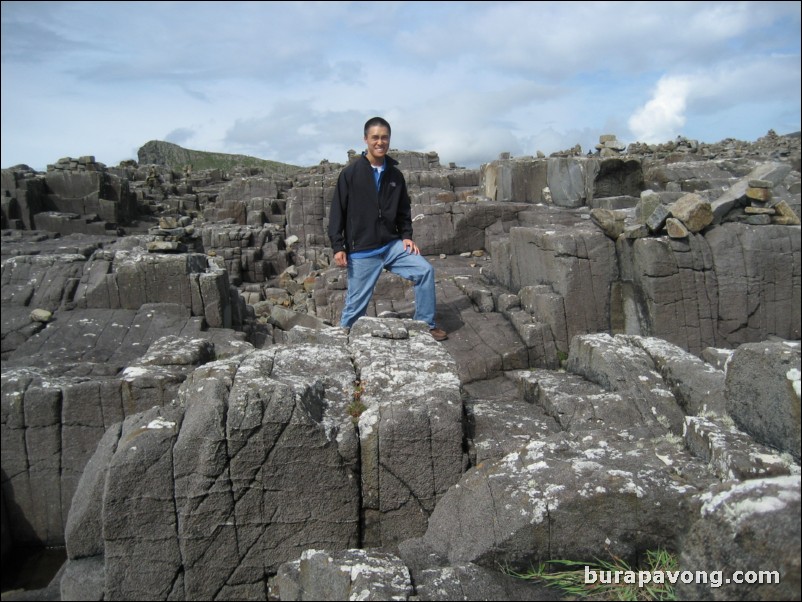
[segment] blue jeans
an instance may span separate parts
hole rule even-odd
[[[357,319],[365,314],[376,284],[384,268],[414,283],[416,309],[414,319],[426,322],[430,328],[435,328],[435,291],[434,270],[428,261],[420,255],[413,254],[405,250],[402,241],[398,240],[383,253],[371,257],[357,258],[348,257],[347,273],[348,277],[348,290],[340,322],[341,326],[350,328]]]

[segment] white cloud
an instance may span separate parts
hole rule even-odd
[[[686,122],[686,116],[687,98],[690,91],[691,83],[687,77],[677,76],[668,76],[660,79],[650,100],[630,117],[628,124],[636,140],[648,143],[657,143],[664,142],[677,136],[681,131]]]
[[[514,154],[548,153],[580,144],[587,151],[602,133],[617,134],[622,141],[670,139],[680,134],[706,141],[762,135],[770,128],[788,132],[800,129],[800,2],[647,2],[383,3],[365,8],[359,3],[153,2],[2,2],[2,166],[25,162],[39,169],[65,155],[92,154],[113,165],[150,139],[182,139],[192,149],[248,154],[298,164],[315,164],[323,158],[343,162],[348,148],[360,148],[363,120],[379,113],[394,125],[393,145],[401,149],[439,152],[442,161],[474,166],[508,150]]]

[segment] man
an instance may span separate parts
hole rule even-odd
[[[334,252],[334,261],[337,266],[347,268],[348,288],[340,324],[349,329],[357,319],[365,314],[377,281],[384,268],[414,282],[416,309],[414,319],[426,322],[434,339],[440,341],[447,339],[447,333],[435,325],[435,293],[434,270],[412,239],[411,207],[405,180],[394,159],[388,156],[391,132],[390,124],[382,118],[374,117],[366,122],[364,129],[365,152],[341,171],[331,205],[328,232]]]

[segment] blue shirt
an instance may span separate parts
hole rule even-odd
[[[385,169],[385,164],[384,162],[380,167],[372,166],[374,175],[374,178],[376,185],[377,192],[380,188],[381,177]]]

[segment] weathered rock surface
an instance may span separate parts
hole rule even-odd
[[[332,554],[316,550],[306,550],[298,560],[282,565],[272,583],[273,596],[282,601],[325,600],[409,600],[413,592],[409,571],[399,558],[386,553],[353,549],[340,551]]]
[[[802,375],[800,344],[796,343],[752,343],[739,346],[728,364],[726,384],[727,408],[735,423],[757,440],[778,450],[790,453],[796,461],[800,462],[800,439],[802,426],[800,422],[800,379]],[[756,399],[763,399],[763,403],[756,403]]]
[[[104,557],[105,596],[110,599],[140,599],[147,590],[158,598],[215,599],[221,597],[264,597],[264,575],[276,573],[280,564],[298,557],[310,544],[336,550],[372,542],[388,545],[425,531],[427,520],[437,501],[462,474],[462,408],[455,364],[420,323],[363,318],[351,330],[349,352],[342,346],[301,344],[272,347],[226,360],[210,362],[195,370],[179,388],[178,402],[138,414],[109,429],[83,475],[66,535],[70,561],[91,555]],[[365,405],[357,424],[352,421],[357,401]],[[138,578],[144,565],[149,578]]]
[[[359,417],[358,425],[361,448],[362,505],[364,516],[364,543],[372,547],[388,546],[425,532],[428,518],[438,501],[461,476],[463,468],[462,435],[462,405],[459,380],[455,364],[444,348],[431,338],[424,323],[362,318],[351,328],[350,345],[361,391],[360,401],[366,408]]]
[[[674,548],[690,526],[689,511],[693,509],[692,497],[714,483],[705,468],[667,439],[638,439],[623,433],[596,430],[574,438],[561,434],[531,442],[517,452],[472,468],[442,499],[432,515],[423,541],[451,563],[472,562],[491,568],[499,564],[525,569],[532,563],[552,558],[592,559],[608,552],[622,558],[632,558],[639,551],[662,545]]]
[[[682,553],[703,503],[723,486],[799,474],[799,365],[778,353],[757,357],[746,343],[786,350],[800,335],[799,140],[771,134],[753,144],[728,141],[711,145],[685,140],[627,148],[609,134],[588,158],[576,147],[548,158],[502,158],[478,170],[441,167],[436,153],[397,153],[410,188],[416,239],[437,271],[438,321],[450,338],[439,345],[414,321],[414,294],[408,281],[383,274],[365,319],[348,334],[336,327],[346,288],[345,271],[333,267],[326,237],[328,200],[341,165],[328,164],[275,177],[252,167],[179,171],[129,162],[110,169],[88,157],[58,161],[44,176],[22,166],[3,172],[2,235],[2,448],[3,546],[64,543],[65,531],[70,561],[61,581],[63,598],[266,598],[269,577],[313,549],[318,568],[344,592],[337,566],[360,564],[358,547],[380,546],[412,584],[401,595],[427,599],[523,599],[555,596],[497,572],[496,558],[526,569],[527,562],[558,557],[605,558],[611,550],[634,562],[653,545]],[[757,505],[764,489],[745,487],[739,506]]]
[[[798,475],[746,481],[723,486],[701,496],[703,503],[696,521],[683,544],[680,559],[680,569],[694,571],[705,571],[710,575],[716,575],[721,579],[715,588],[709,583],[680,583],[677,588],[678,598],[693,600],[791,600],[799,597],[800,585],[800,561],[799,542],[801,533],[800,516],[800,477]]]

